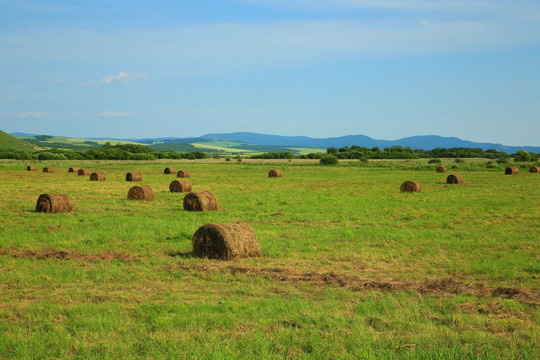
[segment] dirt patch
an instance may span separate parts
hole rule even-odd
[[[0,249],[0,255],[5,255],[17,258],[51,259],[68,260],[78,260],[87,262],[104,261],[114,261],[129,262],[138,261],[139,257],[136,255],[130,255],[123,252],[118,252],[110,251],[99,253],[82,253],[75,251],[56,250],[51,248],[47,249],[37,250],[24,249],[20,250],[12,249],[4,249]]]

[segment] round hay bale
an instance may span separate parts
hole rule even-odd
[[[90,170],[86,169],[79,169],[78,172],[78,176],[89,175],[90,175]]]
[[[187,192],[191,192],[192,190],[192,186],[189,180],[183,179],[179,179],[181,180],[175,180],[171,182],[169,186],[170,192],[180,192],[178,193]]]
[[[106,179],[105,174],[103,173],[99,173],[95,172],[90,175],[90,181],[105,181]]]
[[[540,167],[536,166],[532,166],[529,170],[530,173],[540,173]]]
[[[64,194],[43,194],[38,197],[36,208],[36,212],[56,213],[65,212],[71,212],[73,205],[73,203],[70,197]]]
[[[449,184],[464,184],[465,182],[465,181],[461,175],[457,174],[452,174],[447,177],[446,182]]]
[[[176,170],[175,169],[170,167],[166,167],[164,170],[164,174],[176,174]]]
[[[37,171],[37,167],[33,165],[29,165],[28,167],[27,165],[27,171]]]
[[[507,167],[505,171],[505,174],[508,175],[515,174],[519,174],[519,168],[517,167]]]
[[[188,211],[201,211],[218,210],[218,204],[217,200],[213,194],[207,191],[204,191],[196,193],[191,192],[186,195],[183,201],[183,208]]]
[[[177,173],[177,177],[182,178],[189,178],[190,176],[190,172],[186,170],[179,170]]]
[[[137,172],[133,172],[132,174],[131,172],[126,174],[126,181],[142,181],[142,177],[141,173]]]
[[[421,191],[420,185],[417,182],[413,181],[406,181],[402,183],[400,187],[400,192],[415,192],[420,193]]]
[[[282,177],[282,172],[280,170],[274,169],[275,170],[270,170],[268,174],[269,177]]]
[[[72,172],[79,173],[77,172],[81,169],[78,167],[70,167],[68,171],[69,172],[74,173]]]
[[[46,173],[50,173],[54,172],[54,169],[51,167],[45,167],[44,169],[43,167],[43,172]]]
[[[436,172],[438,173],[442,173],[446,172],[447,169],[443,166],[439,166],[436,168]]]
[[[140,200],[153,201],[154,199],[154,192],[149,186],[145,185],[141,185],[139,186],[135,186],[129,189],[128,194],[128,199],[133,200]]]
[[[234,224],[226,223],[220,224],[214,223],[210,223],[202,226],[195,232],[192,238],[193,255],[199,257],[203,257],[211,259],[230,260],[240,258],[257,257],[261,256],[260,246],[257,238],[253,230],[246,223],[238,223]]]

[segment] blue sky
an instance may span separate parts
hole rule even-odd
[[[540,2],[524,0],[308,0],[90,1],[76,0],[54,1],[0,0],[0,130],[83,137],[103,136],[125,138],[176,136],[180,137],[199,136],[207,133],[246,131],[273,134],[321,137],[361,134],[391,140],[409,136],[430,134],[511,145],[540,146]]]

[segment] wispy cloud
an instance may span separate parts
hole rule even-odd
[[[15,97],[12,97],[8,98],[6,102],[9,103],[13,103],[17,101],[18,99]]]
[[[107,111],[100,113],[100,116],[105,117],[132,117],[135,115],[131,112],[123,111],[116,112],[118,111]]]
[[[16,115],[17,118],[40,118],[42,117],[42,113],[39,111],[27,111],[25,112],[21,112],[17,114]]]
[[[86,86],[121,84],[130,84],[136,81],[141,80],[147,77],[149,75],[146,73],[138,73],[134,75],[130,74],[126,72],[117,73],[119,74],[104,77],[98,81],[90,81],[82,84]]]

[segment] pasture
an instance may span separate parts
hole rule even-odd
[[[359,162],[344,162],[339,166],[323,167],[312,161],[171,161],[164,162],[50,161],[37,164],[38,171],[26,171],[27,162],[0,160],[0,358],[191,358],[214,359],[247,358],[311,358],[328,359],[385,358],[540,358],[540,175],[525,172],[513,176],[465,162],[443,174],[435,173],[435,166],[396,161],[377,166],[360,166]],[[232,223],[246,221],[257,234],[263,257],[225,261],[191,257],[191,237],[200,226],[209,223]],[[177,176],[163,174],[165,166],[188,170],[193,191],[211,191],[219,202],[220,211],[188,212],[181,207],[185,193],[170,193],[169,185]],[[34,212],[37,200],[41,193],[66,193],[73,201],[73,212],[51,214]],[[128,189],[142,184],[151,186],[156,197],[151,202],[127,200]],[[106,174],[106,181],[89,181],[89,177],[67,172],[71,165]],[[421,185],[421,193],[399,193],[403,181],[412,179]],[[446,185],[445,178],[454,171],[462,175],[466,184]],[[143,181],[134,183],[125,181],[127,172],[141,172]],[[268,178],[270,169],[282,169],[282,178]],[[42,173],[44,165],[54,167],[53,173]]]

